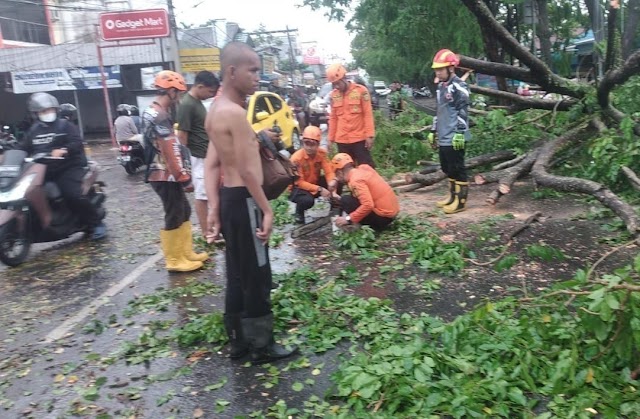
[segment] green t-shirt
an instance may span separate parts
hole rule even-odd
[[[201,101],[187,93],[184,96],[178,108],[176,121],[178,125],[178,130],[184,131],[188,133],[188,139],[187,146],[194,157],[205,158],[208,146],[208,137],[204,126],[207,112]]]

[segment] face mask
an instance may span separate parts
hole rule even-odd
[[[38,117],[42,122],[49,123],[55,121],[57,117],[57,114],[54,112],[46,112],[48,113],[43,113],[38,115]]]

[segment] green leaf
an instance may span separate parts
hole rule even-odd
[[[522,406],[526,406],[527,405],[527,401],[525,396],[520,388],[514,387],[516,388],[511,388],[508,393],[508,398],[512,401]]]
[[[304,388],[304,384],[300,382],[297,382],[293,383],[292,387],[291,387],[294,391],[299,392],[303,390]]]

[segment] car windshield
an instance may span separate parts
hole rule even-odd
[[[324,83],[318,92],[317,95],[318,97],[323,98],[333,90],[332,83]]]

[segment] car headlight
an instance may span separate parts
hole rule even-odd
[[[36,174],[32,173],[19,180],[17,184],[10,190],[5,192],[0,192],[0,203],[6,203],[23,199],[25,195],[27,190],[36,176]]]

